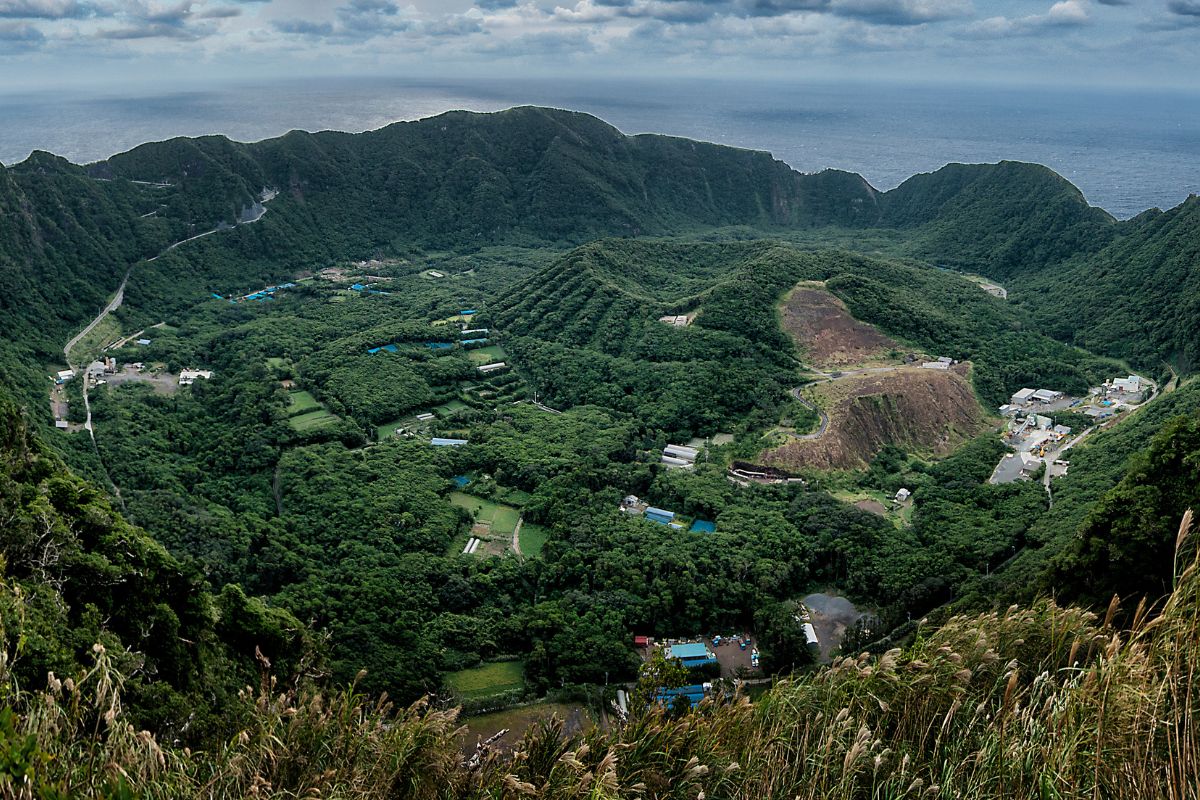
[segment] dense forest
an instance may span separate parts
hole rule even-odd
[[[154,780],[110,732],[87,735],[87,713],[63,710],[61,740],[31,731],[33,707],[67,675],[102,709],[118,681],[126,719],[179,751],[162,772],[190,792],[207,781],[257,780],[239,758],[284,736],[288,714],[311,727],[292,755],[348,732],[314,710],[325,702],[370,725],[392,713],[366,696],[419,704],[359,738],[386,760],[406,731],[423,738],[421,767],[462,792],[563,780],[546,765],[582,742],[552,727],[530,733],[516,778],[492,761],[472,779],[456,773],[450,711],[549,697],[612,697],[612,686],[654,682],[632,647],[633,634],[670,638],[753,630],[764,676],[799,675],[761,699],[764,717],[752,728],[742,699],[704,706],[707,733],[685,734],[670,711],[636,709],[627,728],[589,735],[596,752],[661,737],[671,758],[696,755],[732,771],[737,735],[775,736],[794,704],[846,709],[892,731],[906,756],[923,727],[841,699],[879,691],[867,665],[944,670],[926,682],[948,698],[963,687],[982,705],[1051,691],[1028,672],[1095,658],[1112,625],[1145,624],[1132,609],[1168,594],[1194,550],[1177,524],[1197,502],[1200,384],[1189,380],[1197,350],[1196,201],[1118,224],[1052,171],[1030,164],[952,165],[881,194],[852,173],[797,174],[766,154],[655,136],[628,137],[588,115],[526,108],[490,115],[455,113],[359,135],[297,133],[249,145],[215,136],[150,144],[83,168],[41,152],[0,173],[0,510],[3,514],[3,633],[0,788],[23,760],[103,748],[128,774],[93,769],[42,784],[43,795],[149,793]],[[878,358],[901,366],[941,357],[960,362],[990,428],[943,457],[885,444],[857,471],[806,470],[776,484],[731,479],[730,467],[755,462],[783,436],[820,435],[826,410],[802,403],[801,389],[826,379],[781,324],[781,301],[800,282],[819,285],[896,345]],[[1081,442],[1049,494],[1040,481],[987,482],[1007,451],[990,413],[1020,387],[1050,387],[1075,396],[1135,368],[1169,390]],[[68,431],[52,429],[47,375],[64,367],[62,349],[130,275],[123,304],[81,351],[114,356],[125,369],[87,387],[95,438],[83,429],[83,377],[62,386]],[[851,631],[846,646],[883,656],[818,669],[801,627],[797,599],[816,590],[835,592],[870,610],[871,627]],[[735,789],[651,759],[625,771],[576,759],[624,784]],[[460,676],[500,664],[517,678],[494,696],[473,697]],[[618,510],[628,495],[677,514],[677,527]],[[690,469],[668,469],[663,448],[689,442],[703,454]],[[1103,624],[1040,597],[1102,610],[1115,592],[1124,599]],[[854,503],[903,491],[912,501],[881,515]],[[273,779],[298,791],[321,783],[299,767]],[[889,687],[919,717],[951,712]],[[973,673],[960,679],[939,648],[960,648]],[[1009,299],[993,296],[962,270],[1005,282]],[[974,635],[995,637],[993,656],[966,650]],[[177,377],[192,367],[213,371],[189,386]],[[1149,672],[1140,686],[1176,685]],[[904,779],[933,778],[926,762]],[[1070,411],[1055,421],[1093,424]],[[258,725],[253,742],[231,736]],[[1031,611],[992,612],[1015,602]]]

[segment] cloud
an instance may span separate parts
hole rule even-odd
[[[0,19],[44,19],[48,20],[71,19],[79,19],[101,15],[106,10],[89,3],[82,3],[77,0],[0,0]]]
[[[1168,10],[1177,15],[1195,17],[1200,17],[1200,0],[1170,0],[1167,4]]]
[[[96,38],[112,40],[170,39],[193,41],[213,36],[219,29],[213,20],[234,16],[215,9],[196,11],[194,0],[182,0],[173,4],[138,2],[130,3],[119,16],[124,24],[117,27],[99,29],[95,34]]]
[[[946,20],[966,16],[973,12],[973,8],[969,0],[835,0],[832,6],[832,11],[839,15],[858,18],[871,23],[887,25],[916,25]]]
[[[1087,0],[1059,0],[1046,13],[1016,17],[998,16],[984,19],[967,27],[966,33],[969,37],[986,38],[1039,35],[1051,31],[1085,26],[1090,22],[1087,4]]]
[[[41,45],[45,40],[45,36],[40,29],[33,25],[28,23],[0,22],[0,56],[11,54],[21,51],[33,49]]]

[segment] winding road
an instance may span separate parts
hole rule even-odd
[[[803,389],[821,383],[827,383],[868,374],[875,374],[892,372],[910,365],[903,366],[888,366],[856,369],[832,373],[818,372],[820,378],[804,385],[795,387],[790,390],[791,396],[802,405],[818,414],[819,418],[819,425],[815,431],[805,434],[792,434],[791,438],[795,440],[811,440],[818,439],[826,433],[829,425],[829,416],[826,412],[801,395]]]
[[[82,383],[82,394],[86,415],[84,427],[88,432],[98,457],[100,457],[93,426],[90,405],[87,376],[83,372],[82,366],[72,362],[71,351],[111,313],[122,305],[127,284],[138,262],[129,266],[112,298],[91,322],[64,345],[63,354],[68,368],[75,371]],[[183,244],[225,230],[231,230],[238,225],[248,224],[261,220],[267,210],[264,204],[275,198],[279,191],[264,189],[260,199],[253,208],[253,216],[240,220],[233,226],[218,227],[173,243],[164,248],[161,252],[144,261],[150,263]],[[168,186],[171,184],[158,184],[142,181],[131,181],[132,183],[155,186]],[[118,499],[121,499],[119,489],[109,478]]]

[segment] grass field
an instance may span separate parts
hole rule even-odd
[[[585,732],[595,725],[584,706],[572,704],[542,702],[476,716],[465,719],[466,731],[463,736],[463,748],[473,748],[478,741],[484,740],[505,729],[509,731],[498,743],[502,748],[509,747],[520,741],[526,730],[541,719],[556,716],[567,722],[568,733]]]
[[[529,493],[522,490],[504,487],[498,487],[495,493],[499,501],[520,507],[524,506],[530,501],[531,497]]]
[[[474,699],[524,687],[523,662],[519,661],[487,663],[477,667],[447,674],[445,680],[447,685],[465,699]]]
[[[520,549],[522,554],[529,557],[540,557],[543,547],[550,536],[550,530],[540,525],[529,523],[522,523],[519,540]]]
[[[464,493],[455,491],[450,493],[449,498],[452,504],[468,510],[478,522],[490,524],[493,534],[511,536],[520,517],[519,509]]]
[[[122,327],[115,315],[109,314],[86,336],[81,339],[71,351],[72,362],[85,364],[97,358],[101,353],[104,346],[117,340],[122,337]]]
[[[288,422],[295,430],[302,433],[319,429],[338,422],[338,418],[323,408],[317,410],[291,417]]]
[[[504,349],[498,345],[492,345],[466,351],[469,359],[476,364],[485,364],[504,360],[506,356]]]
[[[315,411],[324,411],[323,405],[308,391],[291,391],[289,394],[288,416],[293,417],[308,414]]]
[[[281,357],[269,357],[265,359],[267,366],[276,369],[281,369],[288,365],[288,359]]]
[[[436,407],[432,410],[439,416],[445,418],[469,409],[468,405],[460,400],[452,400]]]
[[[411,429],[421,423],[412,415],[377,426],[377,437],[379,441],[385,441],[393,437],[397,428],[402,427]]]

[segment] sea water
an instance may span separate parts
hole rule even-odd
[[[915,173],[933,170],[949,162],[991,162],[1007,159],[1044,163],[1078,186],[1091,202],[1124,219],[1151,207],[1171,208],[1200,187],[1200,94],[1122,89],[1098,90],[714,80],[440,80],[341,78],[336,79],[232,84],[152,92],[77,93],[48,91],[0,95],[0,163],[15,164],[35,149],[49,150],[78,163],[98,160],[149,140],[218,133],[252,142],[294,129],[361,131],[457,109],[492,111],[528,103],[591,112],[627,133],[661,133],[768,151],[802,172],[834,167],[859,173],[879,189],[890,189]]]

